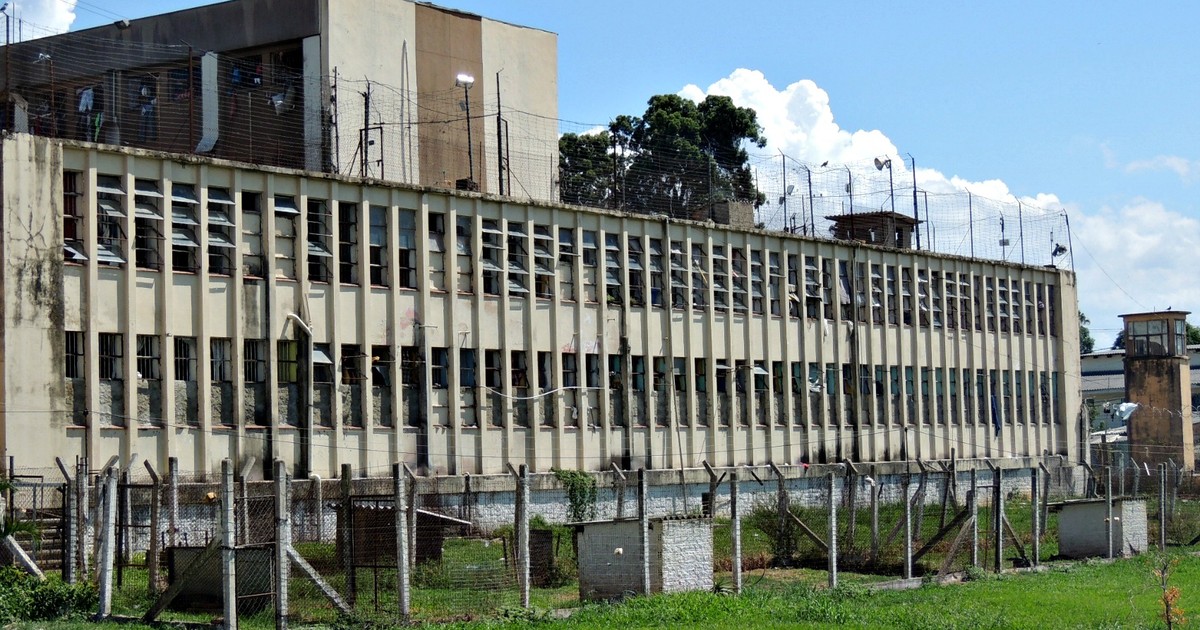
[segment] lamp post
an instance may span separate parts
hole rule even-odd
[[[894,186],[892,164],[891,159],[886,157],[882,159],[877,157],[874,161],[876,168],[881,171],[885,166],[889,172],[889,197],[891,201],[891,210],[894,214],[895,209]]]
[[[468,189],[475,190],[475,185],[473,167],[473,150],[469,91],[474,82],[474,76],[467,74],[461,73],[457,75],[455,83],[456,87],[462,87],[464,91],[464,99],[466,114],[469,171],[468,184]]]

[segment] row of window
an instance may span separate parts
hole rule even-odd
[[[163,205],[170,207],[170,261],[174,271],[197,272],[206,260],[208,273],[231,275],[239,249],[235,231],[240,220],[243,276],[252,280],[268,274],[263,252],[263,221],[273,221],[274,257],[271,270],[279,278],[296,279],[298,220],[304,218],[308,281],[361,284],[364,269],[372,286],[414,288],[426,280],[431,290],[475,293],[477,264],[482,294],[582,301],[641,307],[727,311],[869,323],[1055,336],[1055,286],[1036,282],[830,258],[718,244],[711,247],[685,240],[630,237],[622,234],[540,224],[519,221],[459,216],[454,226],[455,253],[447,252],[445,214],[427,214],[428,273],[418,273],[417,211],[376,205],[367,206],[368,261],[360,265],[359,228],[363,207],[361,203],[309,199],[302,213],[293,196],[274,196],[271,216],[264,220],[261,193],[239,192],[240,208],[228,189],[208,187],[205,226],[199,226],[197,193],[190,184],[173,184],[166,198],[153,180],[135,179],[133,188],[135,264],[140,268],[162,269],[165,249]],[[123,265],[126,218],[121,177],[102,175],[97,177],[97,239],[93,253],[100,264]],[[65,172],[64,250],[67,262],[84,262],[91,253],[81,239],[83,215],[77,205],[79,173]],[[389,270],[389,216],[396,224],[397,270]],[[197,230],[207,230],[207,256],[200,256]],[[480,251],[474,251],[474,231],[479,230]]]
[[[527,398],[534,378],[539,391],[603,388],[602,367],[608,371],[608,386],[614,394],[622,390],[628,378],[628,389],[640,397],[649,388],[658,393],[688,394],[689,384],[701,398],[713,387],[717,394],[795,395],[810,398],[809,422],[841,422],[858,423],[860,412],[868,423],[890,417],[896,422],[917,420],[916,398],[919,394],[924,423],[946,422],[947,417],[982,423],[992,420],[1050,422],[1056,409],[1057,377],[1047,372],[893,366],[753,361],[714,361],[710,378],[708,359],[697,358],[690,362],[683,358],[630,356],[627,373],[620,355],[562,353],[557,367],[552,352],[484,350],[434,347],[429,358],[429,389],[450,388],[452,370],[457,370],[460,388],[485,387],[497,393],[505,392],[504,373],[508,370],[512,395]],[[340,348],[340,382],[347,385],[367,382],[378,388],[389,388],[392,358],[389,346],[372,346],[366,355],[357,344],[343,344]],[[118,333],[99,333],[99,377],[104,380],[123,380],[123,336]],[[136,341],[137,379],[163,379],[160,336],[138,335]],[[246,383],[264,383],[267,378],[266,340],[248,339],[243,341],[243,377]],[[179,382],[196,380],[196,338],[174,336],[174,368],[168,377]],[[277,342],[277,380],[284,385],[299,382],[302,366],[298,341],[281,340]],[[231,339],[214,337],[210,342],[210,375],[214,385],[233,381]],[[425,363],[417,346],[400,348],[400,375],[403,386],[418,388],[423,380]],[[311,365],[314,384],[334,384],[335,370],[328,343],[313,346]],[[77,379],[84,375],[83,332],[66,333],[66,378]],[[409,423],[421,421],[418,413]],[[802,422],[799,409],[795,421]],[[529,358],[536,362],[530,371]]]

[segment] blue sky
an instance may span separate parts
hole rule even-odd
[[[940,177],[949,185],[999,190],[1067,209],[1070,217],[1081,307],[1090,317],[1100,346],[1109,342],[1119,326],[1118,313],[1170,307],[1200,312],[1200,281],[1194,279],[1192,254],[1200,250],[1200,132],[1197,127],[1200,81],[1194,25],[1200,22],[1200,3],[1158,2],[1153,7],[1111,2],[900,3],[722,2],[703,0],[571,0],[448,0],[439,4],[558,33],[560,117],[574,122],[603,124],[617,114],[641,114],[649,95],[680,92],[696,95],[713,90],[741,95],[742,105],[776,109],[775,117],[814,118],[841,134],[839,142],[821,144],[810,136],[786,135],[787,121],[777,120],[768,128],[769,151],[781,149],[809,161],[858,159],[884,151],[915,156],[922,180]],[[31,22],[75,29],[203,4],[195,0],[89,0],[73,6],[73,0],[24,0],[24,17]]]

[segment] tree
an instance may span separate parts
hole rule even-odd
[[[560,180],[563,202],[612,207],[684,217],[719,201],[734,200],[750,202],[756,207],[765,202],[765,195],[755,187],[744,144],[748,142],[760,147],[766,144],[753,109],[735,106],[729,97],[709,96],[699,104],[677,95],[658,95],[649,99],[646,112],[640,117],[618,116],[610,123],[608,131],[590,135],[564,134],[560,140]]]
[[[1090,354],[1094,349],[1095,341],[1088,327],[1091,322],[1084,313],[1080,312],[1079,316],[1080,322],[1079,334],[1080,342],[1080,350],[1081,354]]]

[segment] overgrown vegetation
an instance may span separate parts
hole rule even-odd
[[[95,611],[98,601],[97,594],[89,584],[70,585],[53,576],[40,580],[13,567],[0,567],[0,622],[56,620],[72,618],[81,619],[87,614]]]
[[[587,472],[578,470],[553,469],[553,473],[563,486],[566,492],[568,501],[568,521],[579,522],[590,520],[595,517],[595,509],[597,498],[597,486],[595,477]]]

